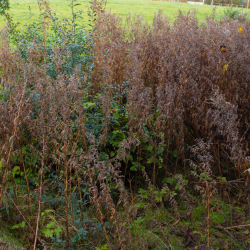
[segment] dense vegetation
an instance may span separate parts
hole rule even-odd
[[[125,21],[127,14],[130,13],[133,15],[138,14],[142,15],[148,22],[152,24],[154,16],[159,9],[163,9],[163,15],[166,15],[170,18],[175,18],[178,14],[179,8],[184,14],[194,8],[197,10],[197,18],[200,20],[206,19],[206,15],[211,15],[215,6],[209,5],[194,5],[185,3],[161,1],[135,0],[109,0],[106,5],[106,10],[111,10],[113,14],[116,13]],[[39,21],[39,9],[37,5],[37,1],[33,0],[10,0],[10,8],[9,12],[15,21],[17,21],[21,24],[17,27],[20,28],[24,25]],[[50,0],[50,5],[53,10],[55,16],[60,20],[64,18],[71,19],[70,1],[66,0]],[[77,19],[78,23],[82,23],[87,24],[89,19],[87,14],[88,12],[89,1],[85,0],[78,0],[76,3],[80,5],[75,6],[75,12],[82,13],[81,18]],[[224,7],[216,6],[216,17],[218,18],[224,15]],[[0,27],[3,28],[5,21],[4,16],[0,16]],[[245,12],[249,11],[244,9],[243,11]]]
[[[7,27],[1,31],[0,58],[1,77],[0,96],[0,201],[1,231],[11,233],[28,249],[162,249],[249,249],[249,231],[246,226],[249,222],[249,145],[250,133],[249,129],[250,105],[249,53],[250,25],[245,16],[239,14],[219,20],[213,15],[199,23],[194,10],[185,15],[181,11],[173,23],[159,11],[150,26],[139,16],[127,16],[125,23],[117,16],[105,11],[105,1],[91,1],[88,28],[78,25],[76,10],[77,2],[71,1],[72,19],[58,22],[47,1],[39,0],[40,22],[32,23],[20,31],[8,13],[8,1],[1,0],[1,14],[7,19]]]

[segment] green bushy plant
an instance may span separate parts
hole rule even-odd
[[[248,17],[248,13],[243,13],[243,11],[235,8],[230,7],[232,8],[226,8],[224,11],[224,16],[231,19],[235,20],[246,21]]]

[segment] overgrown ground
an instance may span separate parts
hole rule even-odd
[[[0,90],[0,209],[2,246],[10,248],[15,237],[25,249],[95,249],[248,249],[250,245],[249,225],[250,221],[250,186],[249,129],[250,119],[250,54],[250,24],[247,16],[230,8],[228,15],[218,20],[215,13],[200,23],[195,12],[185,13],[180,12],[173,23],[159,11],[150,25],[145,24],[142,16],[128,16],[125,24],[121,18],[106,11],[104,1],[92,1],[89,16],[89,29],[79,25],[75,2],[71,3],[72,16],[69,21],[59,22],[55,17],[48,2],[41,0],[39,4],[40,22],[31,24],[19,31],[8,12],[8,1],[1,2],[1,13],[8,21],[8,26],[1,31],[0,56],[1,81]]]
[[[125,18],[129,13],[134,14],[140,14],[147,20],[152,23],[155,13],[160,9],[162,9],[164,14],[171,18],[175,18],[178,14],[179,9],[184,12],[186,12],[194,8],[198,10],[197,14],[197,18],[201,20],[205,19],[207,14],[210,15],[212,13],[214,6],[205,6],[186,4],[184,3],[172,2],[154,1],[140,0],[111,0],[107,2],[106,10],[112,10],[112,13],[118,13],[120,17]],[[11,0],[10,3],[11,8],[10,13],[16,21],[20,22],[21,25],[27,24],[33,21],[38,21],[39,9],[37,5],[37,1],[33,0]],[[67,18],[71,18],[70,1],[68,0],[51,0],[50,3],[57,15],[59,19]],[[89,1],[85,0],[80,0],[74,3],[79,4],[75,8],[83,12],[83,21],[86,25],[88,18],[87,13],[88,11]],[[217,11],[217,17],[223,16],[224,7],[216,7]],[[5,22],[4,17],[0,17],[0,27],[3,27]],[[242,11],[247,12],[247,9]]]

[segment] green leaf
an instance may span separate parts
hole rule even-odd
[[[53,230],[47,229],[46,229],[44,233],[45,236],[48,237],[53,237]]]
[[[113,150],[110,154],[110,157],[114,157],[115,156],[115,152]]]
[[[160,147],[162,148],[158,149],[156,153],[159,154],[160,154],[164,151],[164,147]]]
[[[13,175],[15,173],[19,173],[20,166],[19,168],[19,166],[15,166],[12,170]]]
[[[167,178],[167,183],[170,183],[168,184],[173,185],[174,179],[172,178]]]
[[[140,217],[138,217],[135,221],[136,224],[142,223],[145,219],[144,219]]]
[[[20,227],[20,224],[15,224],[15,225],[10,228],[12,229],[16,229]]]
[[[201,177],[205,179],[208,177],[207,174],[203,174],[205,173],[201,174]]]
[[[46,215],[47,214],[51,212],[54,212],[54,210],[45,210]]]
[[[16,229],[20,227],[24,228],[23,227],[27,224],[26,223],[25,221],[21,221],[23,222],[19,224],[15,224],[13,227],[12,225],[12,229]]]
[[[153,149],[153,145],[149,145],[145,147],[145,150],[150,151],[154,150]]]
[[[134,171],[138,171],[137,170],[136,166],[132,166],[130,169],[130,170]]]
[[[175,187],[175,190],[177,190],[181,188],[181,184],[179,183],[177,183]]]
[[[167,193],[164,187],[163,189],[161,189],[160,193],[162,194],[166,194]]]
[[[162,197],[156,197],[156,201],[162,201]]]
[[[16,184],[20,184],[21,180],[20,178],[15,178],[14,180]],[[13,176],[14,178],[14,175]]]
[[[154,156],[151,157],[151,158],[147,160],[147,164],[148,162],[149,164],[153,162],[154,160]]]
[[[142,194],[147,193],[147,191],[142,189],[141,187],[138,192],[138,193]]]
[[[173,152],[174,157],[177,157],[177,150],[176,148]]]
[[[55,236],[59,236],[61,232],[62,231],[60,227],[59,227],[55,229],[54,232]]]
[[[95,106],[96,104],[92,102],[86,102],[88,103],[83,103],[83,107],[86,108],[91,108]]]
[[[56,222],[51,222],[47,224],[46,227],[49,228],[54,227],[55,223]]]

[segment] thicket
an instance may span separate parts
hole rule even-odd
[[[249,23],[232,20],[217,20],[212,15],[199,24],[194,11],[184,15],[180,12],[173,23],[159,11],[151,26],[140,16],[127,16],[125,23],[118,17],[104,10],[105,2],[91,1],[89,28],[78,25],[80,14],[75,10],[77,3],[71,1],[72,20],[59,21],[51,10],[47,1],[39,0],[40,21],[19,29],[4,8],[3,13],[7,20],[7,26],[1,32],[0,61],[1,72],[0,107],[0,180],[1,185],[0,204],[2,220],[8,222],[18,237],[32,249],[36,246],[42,249],[94,249],[101,244],[104,249],[138,249],[142,247],[136,228],[134,214],[134,197],[138,192],[156,206],[170,206],[178,224],[180,217],[178,210],[178,199],[184,201],[186,208],[190,207],[192,199],[187,188],[187,183],[196,188],[191,194],[196,196],[200,194],[208,212],[206,245],[210,246],[209,233],[209,211],[212,197],[216,192],[226,199],[233,197],[239,203],[249,203],[249,160],[250,74]],[[22,227],[29,232],[24,237]]]

